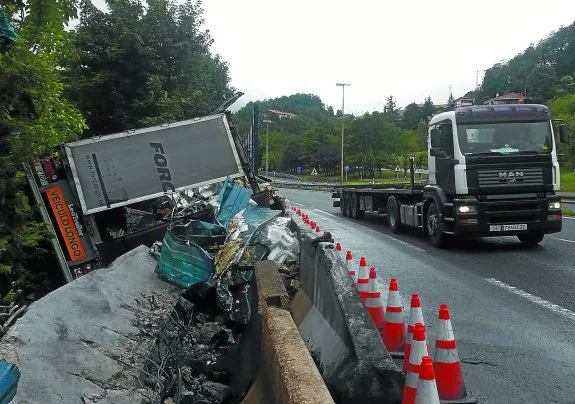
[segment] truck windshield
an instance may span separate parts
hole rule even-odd
[[[540,122],[501,122],[493,123],[461,124],[457,126],[458,130],[459,145],[463,154],[481,154],[492,153],[496,154],[507,153],[551,153],[553,146],[550,124],[547,120]]]

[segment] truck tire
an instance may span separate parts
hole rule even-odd
[[[343,217],[344,215],[345,217],[345,194],[342,192],[340,195],[340,211]]]
[[[352,196],[351,201],[351,217],[352,217],[357,220],[360,220],[364,218],[365,211],[360,210],[359,201],[358,195],[354,193]]]
[[[528,233],[530,234],[525,234],[519,235],[517,236],[520,241],[524,246],[529,247],[533,247],[537,245],[543,240],[544,236],[544,234],[540,233]]]
[[[440,220],[439,211],[437,206],[435,202],[432,202],[429,207],[427,211],[426,220],[426,225],[428,236],[430,240],[432,245],[437,248],[441,248],[445,247],[447,240],[446,234],[442,232]]]
[[[401,221],[400,217],[399,204],[394,196],[390,196],[387,202],[387,217],[389,226],[391,231],[396,234],[400,232],[401,228]]]
[[[351,217],[351,202],[352,198],[349,194],[345,201],[345,206],[344,215],[347,217]]]

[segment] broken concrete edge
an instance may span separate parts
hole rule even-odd
[[[271,402],[281,404],[330,403],[334,402],[305,344],[289,311],[290,301],[282,280],[275,263],[268,261],[255,262],[254,269],[258,303],[258,312],[252,314],[259,317],[260,333],[260,347],[259,369],[255,381],[242,402],[248,404],[254,403]]]
[[[291,230],[296,231],[301,244],[300,261],[300,279],[302,288],[296,296],[292,304],[292,314],[303,338],[317,363],[324,379],[336,401],[354,402],[377,399],[381,402],[400,402],[405,378],[385,347],[380,334],[373,323],[344,265],[331,242],[313,243],[318,237],[305,226],[301,226],[301,219],[292,214]]]
[[[117,259],[110,267],[94,271],[54,291],[31,305],[29,311],[7,332],[0,345],[0,356],[20,367],[21,377],[14,403],[27,402],[52,402],[75,403],[104,397],[108,400],[118,403],[131,403],[149,399],[148,392],[136,383],[155,343],[155,334],[169,318],[182,290],[159,279],[152,271],[157,263],[149,254],[147,247],[141,246]]]

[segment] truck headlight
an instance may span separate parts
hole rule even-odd
[[[458,212],[461,213],[475,213],[476,209],[475,210],[475,206],[471,205],[461,205],[459,206],[458,207]]]
[[[559,201],[549,202],[549,209],[561,209],[561,202]]]

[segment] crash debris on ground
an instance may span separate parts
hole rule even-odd
[[[170,223],[162,241],[147,247],[142,246],[120,257],[108,268],[92,272],[59,289],[32,305],[26,315],[17,321],[0,345],[0,357],[19,367],[21,375],[15,402],[59,400],[63,402],[168,403],[239,403],[246,391],[231,387],[232,374],[238,362],[238,349],[253,313],[254,261],[271,260],[277,263],[287,288],[292,296],[297,291],[299,243],[296,234],[289,230],[290,218],[282,216],[283,211],[257,205],[251,198],[251,190],[240,183],[228,181],[210,203],[215,212],[209,222],[184,218]],[[140,211],[131,214],[145,216]]]

